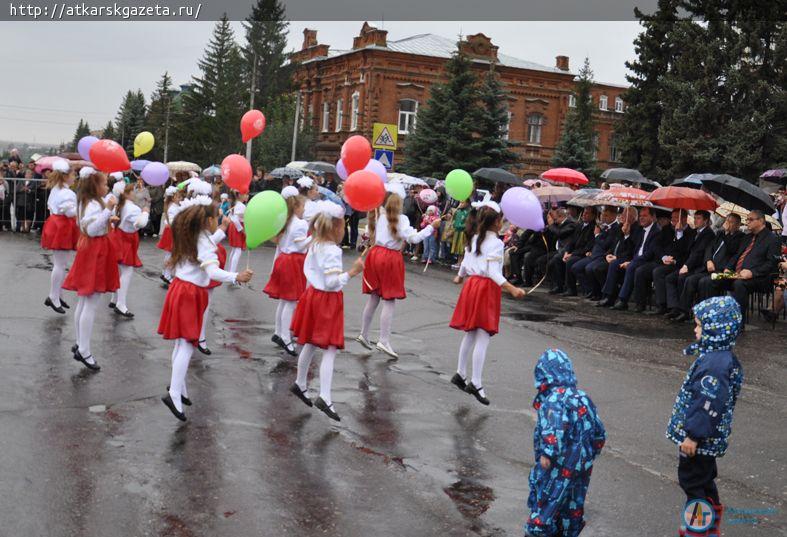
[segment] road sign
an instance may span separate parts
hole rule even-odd
[[[393,124],[373,123],[373,129],[372,146],[377,149],[397,150],[397,136],[398,134],[397,125]]]
[[[377,160],[384,165],[387,170],[391,170],[393,166],[394,156],[394,152],[390,150],[379,149],[375,149],[374,155],[374,159]]]

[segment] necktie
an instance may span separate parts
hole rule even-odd
[[[752,249],[756,240],[756,236],[753,236],[749,244],[739,258],[736,264],[736,273],[740,272],[742,268],[745,259]]]

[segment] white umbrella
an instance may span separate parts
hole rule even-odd
[[[172,162],[168,162],[166,165],[172,174],[179,172],[189,172],[193,171],[199,173],[203,169],[198,165],[194,163],[185,161],[174,161]]]
[[[422,179],[415,177],[409,176],[405,174],[401,173],[392,172],[387,174],[388,182],[401,184],[411,186],[418,186],[429,187],[428,183]]]
[[[286,167],[291,168],[296,168],[294,169],[302,170],[304,166],[308,165],[308,161],[290,161],[286,166]]]

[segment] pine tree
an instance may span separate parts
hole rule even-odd
[[[485,158],[482,167],[502,167],[514,163],[517,157],[510,149],[512,145],[506,137],[509,121],[509,111],[507,101],[507,96],[498,77],[493,68],[489,69],[483,80],[480,90],[480,98],[481,108],[478,129],[481,145],[481,153]]]
[[[593,82],[593,73],[590,67],[590,61],[586,58],[576,80],[576,105],[567,116],[563,130],[552,160],[552,165],[556,167],[566,167],[575,169],[588,173],[593,173],[595,161],[593,155],[594,151],[593,122],[593,105],[590,92]]]
[[[84,137],[90,135],[90,129],[87,121],[80,119],[78,126],[75,133],[71,147],[71,151],[76,151],[79,140]]]
[[[133,145],[134,139],[138,133],[144,130],[144,125],[146,112],[145,99],[141,91],[133,92],[129,90],[124,97],[119,110],[116,116],[115,123],[117,131],[118,142],[129,151],[133,151]]]
[[[145,129],[154,135],[155,143],[153,150],[144,156],[146,159],[159,161],[164,159],[164,150],[167,139],[167,122],[171,121],[172,103],[172,79],[166,71],[159,80],[151,97],[145,124]]]
[[[114,127],[112,121],[110,120],[105,127],[102,132],[102,138],[104,139],[115,140],[116,136]]]
[[[255,85],[254,107],[266,111],[268,104],[278,96],[290,89],[292,66],[286,63],[287,57],[284,51],[287,44],[288,23],[285,17],[285,9],[280,0],[258,0],[251,13],[243,23],[246,35],[246,43],[243,49],[243,54],[246,64],[246,80],[250,81],[251,74],[255,72]]]

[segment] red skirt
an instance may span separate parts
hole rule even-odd
[[[342,291],[334,292],[321,291],[309,286],[300,297],[292,321],[291,330],[298,343],[302,345],[309,344],[325,349],[333,345],[339,349],[344,349],[344,318],[343,295]]]
[[[502,291],[500,286],[491,279],[486,277],[472,276],[464,283],[450,323],[450,327],[459,330],[470,331],[478,329],[483,329],[491,335],[498,333],[500,316]]]
[[[79,240],[75,259],[65,280],[62,287],[67,290],[76,291],[79,296],[86,296],[96,293],[114,292],[120,287],[118,263],[118,255],[110,239],[107,235],[96,237],[90,237],[82,235]]]
[[[41,238],[41,247],[48,250],[76,250],[78,241],[80,236],[80,232],[75,219],[64,215],[50,215],[45,222],[43,228]]]
[[[403,258],[401,251],[374,245],[369,252],[366,258],[363,274],[362,292],[366,294],[375,293],[385,300],[400,299],[406,298],[404,283],[405,272]]]
[[[158,328],[158,333],[168,340],[182,338],[190,342],[199,342],[204,313],[208,305],[208,295],[207,288],[198,286],[189,282],[175,278],[170,286],[165,299]]]
[[[280,253],[276,259],[270,279],[263,291],[272,298],[290,301],[298,301],[306,287],[306,278],[303,270],[306,254],[300,253]]]
[[[246,250],[246,236],[245,231],[238,231],[233,222],[231,222],[228,228],[228,242],[231,247],[237,248],[241,248],[242,250]]]
[[[226,250],[219,244],[217,247],[217,254],[219,261],[219,268],[224,269],[226,261]],[[221,285],[221,282],[211,280],[207,288],[212,289]]]
[[[171,253],[172,250],[173,240],[172,230],[170,226],[166,225],[161,235],[156,247]]]
[[[116,227],[109,235],[111,240],[119,258],[118,264],[135,267],[141,267],[142,263],[138,255],[139,242],[140,241],[138,232],[127,233]]]

